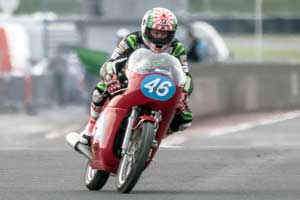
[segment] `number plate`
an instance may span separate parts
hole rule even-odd
[[[173,97],[176,91],[176,87],[173,80],[167,77],[161,75],[155,74],[151,75],[150,75],[144,78],[141,84],[141,89],[143,94],[148,97],[159,101],[166,101]]]

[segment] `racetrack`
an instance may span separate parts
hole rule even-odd
[[[45,200],[60,199],[131,199],[226,199],[230,200],[239,199],[300,199],[300,139],[299,130],[300,119],[298,115],[285,119],[285,121],[275,120],[266,125],[254,126],[213,135],[207,128],[204,132],[200,121],[196,122],[191,130],[167,138],[170,142],[164,143],[151,165],[144,173],[136,186],[130,194],[120,194],[115,191],[115,177],[111,177],[102,191],[88,191],[83,184],[85,158],[72,150],[63,140],[68,131],[77,130],[84,125],[85,109],[75,108],[67,108],[62,111],[56,110],[49,112],[44,119],[17,115],[0,115],[1,143],[0,157],[1,161],[0,170],[0,199],[41,199]],[[224,122],[237,125],[241,123],[240,121],[232,123],[229,121],[237,118],[225,117],[206,121],[206,127],[217,127],[226,131]],[[13,116],[16,118],[18,123],[25,122],[26,126],[11,126],[6,120]],[[258,115],[262,120],[264,116],[271,119],[272,115]],[[241,116],[240,120],[251,121],[248,117]],[[32,128],[20,133],[20,130],[27,126]]]

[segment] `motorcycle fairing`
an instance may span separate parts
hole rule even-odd
[[[92,147],[93,157],[91,164],[92,168],[111,172],[116,174],[120,159],[114,154],[113,147],[117,132],[122,122],[128,115],[132,107],[135,106],[148,107],[154,110],[161,110],[161,115],[163,120],[159,124],[159,128],[156,137],[159,145],[163,137],[170,124],[175,112],[176,105],[178,104],[182,90],[179,86],[177,86],[173,95],[170,99],[163,101],[156,100],[148,97],[143,94],[140,88],[141,83],[148,74],[132,74],[127,89],[123,94],[113,97],[109,102],[103,111],[103,116],[102,118],[104,122],[99,122],[100,126],[101,131],[96,137]],[[154,156],[156,152],[158,147],[157,147],[152,150],[150,161],[153,156]],[[162,74],[156,73],[156,75],[163,76]]]

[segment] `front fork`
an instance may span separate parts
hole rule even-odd
[[[122,155],[124,155],[127,151],[130,140],[132,134],[132,130],[134,123],[136,120],[138,113],[138,107],[136,106],[135,105],[132,109],[130,116],[129,116],[127,125],[125,134],[122,146]]]
[[[138,106],[134,106],[128,119],[128,121],[124,138],[122,145],[122,155],[126,154],[129,144],[132,133],[133,128],[134,124],[135,123],[138,116],[139,111],[139,107]],[[161,120],[161,112],[159,111],[152,111],[151,114],[155,122],[154,136],[155,136],[158,129],[158,125]],[[153,147],[157,147],[158,145],[157,141],[154,139],[153,143]]]
[[[156,138],[156,134],[158,130],[159,126],[159,123],[162,119],[161,115],[161,111],[152,111],[152,113],[151,113],[155,120],[154,135],[153,147],[155,148],[158,147],[158,143],[156,139],[154,138]]]

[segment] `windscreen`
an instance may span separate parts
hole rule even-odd
[[[148,73],[157,72],[162,73],[169,76],[169,77],[173,78],[176,83],[181,86],[184,84],[186,76],[182,69],[182,67],[178,59],[171,55],[166,53],[156,53],[149,50],[148,49],[140,48],[135,51],[130,57],[128,63],[128,70],[143,74]]]

